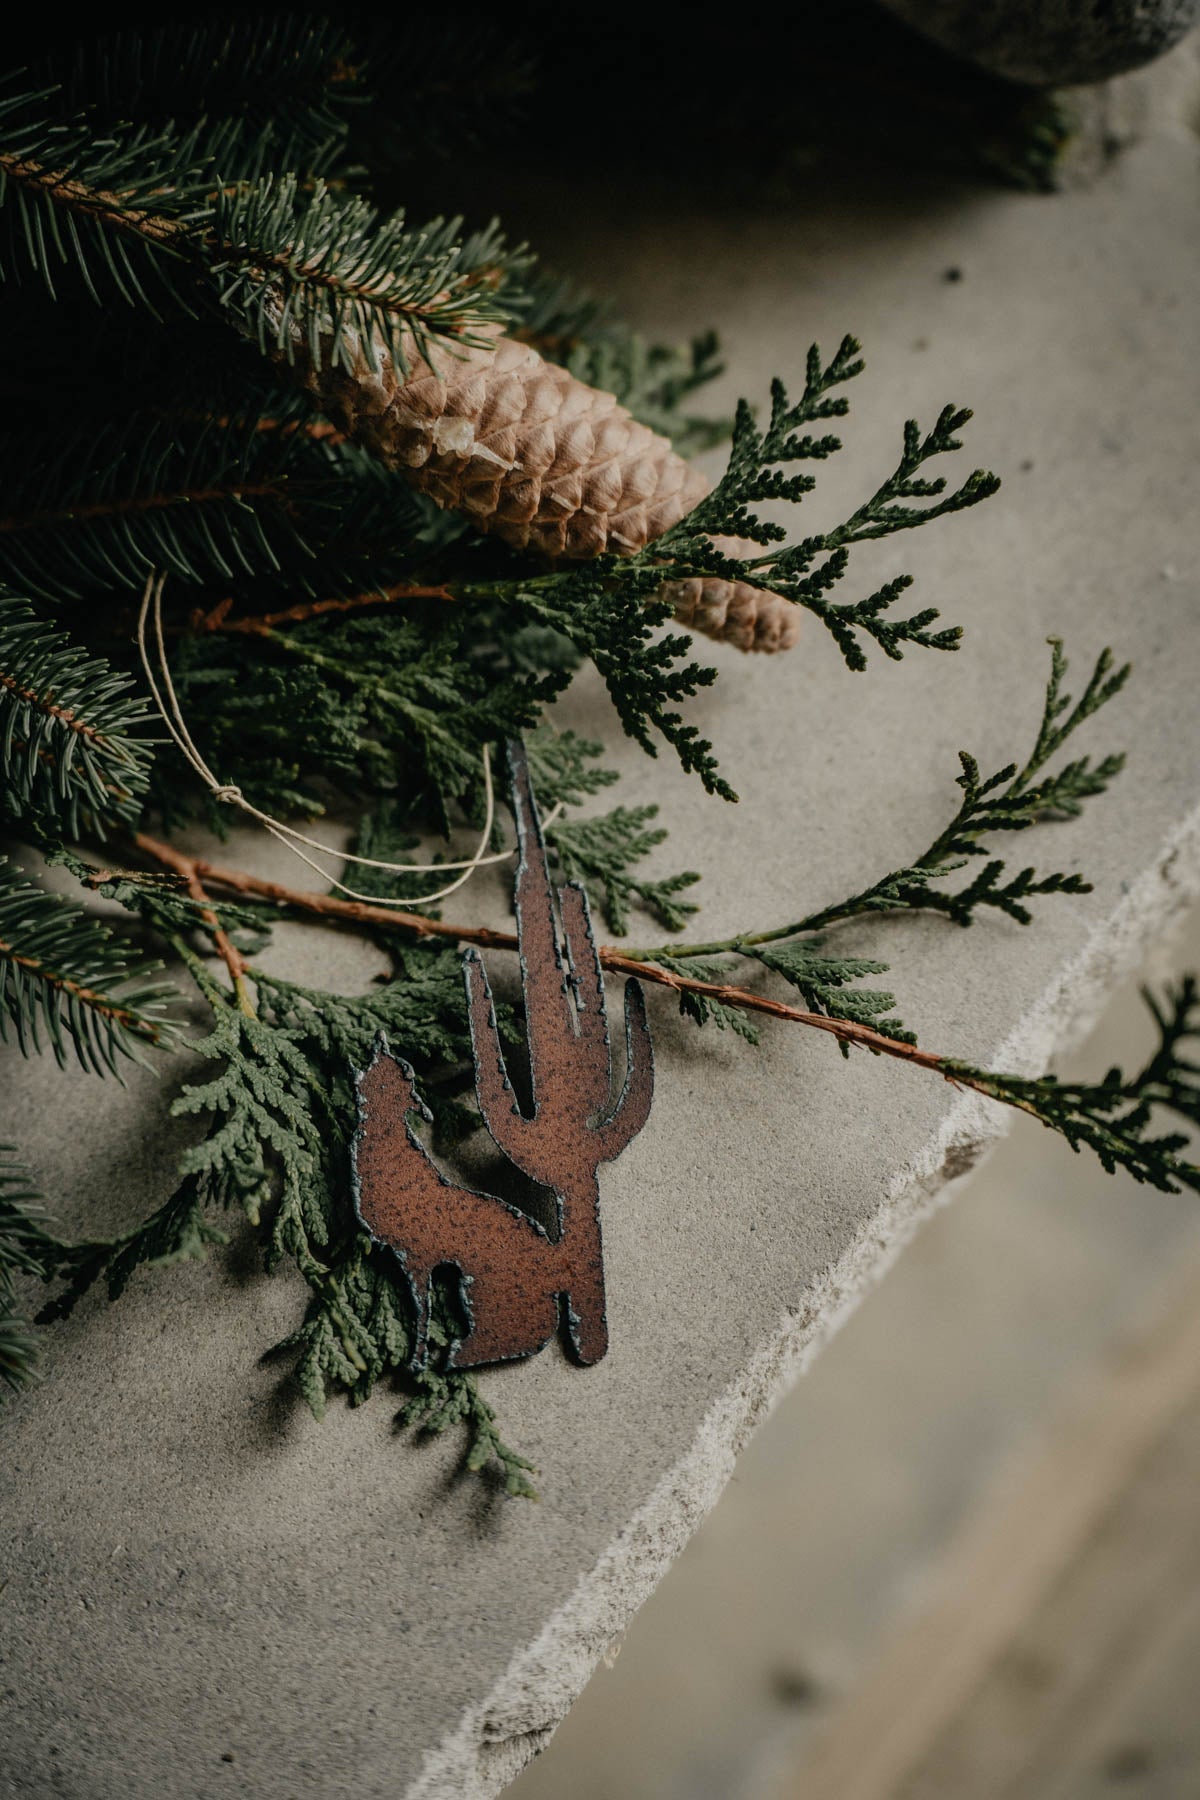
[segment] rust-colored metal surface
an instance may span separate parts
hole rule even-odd
[[[494,1196],[455,1186],[437,1168],[408,1122],[413,1110],[429,1115],[414,1093],[412,1069],[380,1042],[371,1066],[357,1077],[360,1114],[354,1161],[356,1204],[368,1231],[398,1255],[411,1285],[417,1318],[414,1366],[426,1360],[430,1278],[445,1263],[458,1267],[470,1330],[449,1352],[452,1365],[462,1367],[532,1355],[554,1335],[562,1311],[577,1359],[588,1365],[603,1357],[608,1342],[599,1205],[598,1167],[618,1156],[647,1121],[653,1094],[652,1048],[641,987],[632,979],[625,985],[626,1074],[615,1105],[604,987],[585,891],[575,882],[553,889],[524,746],[513,742],[508,757],[520,856],[516,878],[516,911],[532,1080],[532,1113],[522,1114],[506,1069],[487,974],[476,950],[466,952],[464,964],[479,1105],[495,1144],[514,1166],[556,1195],[557,1230],[553,1238],[528,1216]]]

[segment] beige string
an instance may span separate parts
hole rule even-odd
[[[482,757],[486,802],[485,822],[475,854],[466,861],[432,864],[398,864],[335,850],[274,818],[249,802],[236,785],[220,782],[191,739],[171,675],[164,639],[161,602],[165,576],[151,574],[147,581],[139,613],[137,641],[142,664],[154,703],[179,751],[217,800],[234,806],[258,822],[325,881],[347,897],[375,904],[409,907],[438,901],[461,888],[480,867],[508,860],[516,850],[486,853],[496,815],[490,752],[485,744]],[[393,900],[353,890],[312,859],[301,846],[339,857],[344,861],[398,875],[462,871],[454,881],[432,893]],[[161,690],[153,668],[147,645],[147,622],[152,622],[162,684]],[[545,821],[547,827],[561,814],[561,804],[555,806]]]

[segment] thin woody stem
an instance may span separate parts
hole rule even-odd
[[[19,186],[33,189],[64,209],[84,214],[100,225],[202,263],[209,260],[221,267],[248,264],[261,280],[297,280],[346,296],[356,296],[373,305],[447,337],[465,339],[470,323],[438,309],[436,302],[382,297],[371,282],[356,282],[322,269],[318,258],[296,266],[287,253],[272,252],[220,241],[211,230],[196,230],[185,220],[155,213],[139,205],[131,205],[126,195],[96,188],[67,174],[65,170],[49,168],[33,159],[0,152],[0,173]],[[476,286],[487,279],[487,271],[479,271]],[[162,190],[165,199],[173,192],[169,187]]]
[[[205,886],[262,899],[333,922],[375,929],[399,930],[416,937],[438,938],[488,949],[514,951],[519,947],[516,934],[488,927],[456,924],[399,909],[290,888],[204,859],[188,857],[140,831],[133,840],[141,853],[200,885],[203,899]],[[612,973],[630,976],[683,993],[693,993],[742,1010],[806,1026],[824,1032],[847,1046],[864,1048],[940,1074],[953,1085],[969,1087],[995,1099],[985,1076],[964,1071],[954,1060],[889,1037],[867,1025],[802,1009],[736,986],[692,979],[609,945],[597,947],[601,966]]]
[[[137,834],[137,841],[140,848],[184,880],[190,897],[201,905],[204,922],[212,929],[214,946],[229,972],[239,1010],[251,1017],[256,1015],[248,977],[248,963],[221,927],[216,913],[212,910],[202,877],[202,864],[166,843]]]
[[[403,599],[436,599],[451,603],[455,597],[448,586],[399,583],[378,590],[345,597],[300,602],[284,610],[252,617],[228,617],[233,604],[232,597],[224,598],[207,613],[197,608],[190,621],[193,632],[207,634],[228,633],[267,636],[279,625],[301,623],[329,613],[341,613],[390,604]]]
[[[49,694],[22,685],[10,675],[0,670],[0,687],[12,694],[20,701],[33,707],[57,721],[79,736],[112,749],[108,739],[97,728],[78,716],[72,709],[57,704]],[[25,747],[25,740],[16,740],[17,747]]]
[[[250,498],[275,498],[287,504],[288,496],[279,481],[257,483],[237,483],[205,489],[183,490],[136,496],[123,496],[109,500],[34,511],[28,514],[0,517],[0,533],[11,533],[132,513]]]
[[[52,969],[41,959],[16,952],[13,945],[0,938],[0,957],[15,967],[32,973],[62,994],[78,1001],[105,1019],[147,1042],[157,1044],[160,1040],[159,1028],[97,990],[89,988]]]

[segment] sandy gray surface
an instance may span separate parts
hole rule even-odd
[[[550,1745],[509,1791],[518,1800],[807,1800],[808,1757],[844,1704],[850,1706],[896,1635],[914,1626],[942,1586],[956,1543],[999,1493],[1011,1493],[1038,1446],[1057,1440],[1064,1422],[1135,1343],[1143,1355],[1152,1326],[1200,1264],[1200,1208],[1191,1192],[1168,1197],[1101,1169],[1029,1118],[1017,1116],[1009,1134],[922,1231],[739,1457],[735,1478],[618,1645],[613,1646]],[[1159,939],[1145,965],[1122,985],[1085,1043],[1057,1065],[1066,1078],[1091,1079],[1110,1065],[1149,1054],[1155,1035],[1138,988],[1200,967],[1200,911],[1192,911],[1181,941]],[[1192,1697],[1151,1737],[1153,1770],[1164,1794],[1190,1794],[1200,1760],[1186,1761]],[[938,1800],[962,1800],[952,1778],[930,1790]],[[1112,1743],[1138,1742],[1114,1723]]]
[[[4,1419],[0,1788],[16,1796],[437,1797],[491,1794],[543,1737],[724,1485],[737,1447],[791,1375],[997,1124],[941,1086],[781,1027],[759,1053],[685,1029],[661,1001],[654,1008],[660,1086],[651,1125],[604,1181],[612,1352],[586,1374],[555,1352],[485,1379],[510,1433],[543,1469],[542,1506],[498,1505],[453,1476],[456,1447],[397,1443],[386,1399],[314,1424],[256,1359],[297,1318],[303,1295],[286,1275],[264,1284],[243,1252],[137,1280],[117,1309],[89,1303],[49,1344],[45,1381]],[[1079,676],[1104,642],[1137,655],[1138,677],[1094,736],[1134,752],[1128,773],[1082,824],[1039,833],[1038,860],[1090,872],[1094,894],[1044,904],[1031,931],[998,922],[961,934],[928,920],[848,937],[892,957],[903,1011],[929,1046],[1035,1066],[1196,883],[1200,781],[1195,474],[1199,444],[1195,137],[1165,125],[1094,190],[1051,200],[914,182],[884,199],[854,187],[781,213],[634,212],[625,195],[558,217],[559,259],[615,286],[650,330],[719,326],[729,347],[728,391],[762,395],[771,372],[799,377],[807,341],[856,330],[870,354],[839,468],[809,504],[813,519],[890,466],[900,420],[954,397],[978,408],[967,454],[1007,478],[989,507],[863,557],[864,576],[915,568],[920,595],[969,628],[963,652],[848,675],[814,626],[789,660],[722,658],[722,682],[694,709],[746,799],[723,810],[669,769],[625,755],[624,800],[659,799],[673,831],[666,861],[705,870],[705,932],[777,920],[848,890],[927,843],[953,802],[957,747],[1002,761],[1034,731],[1047,631],[1064,633]],[[126,1218],[164,1189],[179,1140],[149,1079],[120,1093],[7,1053],[3,1131],[21,1142],[61,1216],[81,1233]],[[375,964],[360,947],[296,929],[283,947],[301,980],[367,980]],[[613,735],[586,682],[563,713]]]

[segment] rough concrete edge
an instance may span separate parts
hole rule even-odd
[[[668,1472],[529,1645],[516,1653],[487,1696],[466,1710],[458,1726],[431,1752],[402,1800],[491,1800],[548,1741],[610,1644],[622,1632],[720,1496],[742,1446],[891,1265],[927,1215],[950,1199],[959,1182],[1008,1128],[1009,1111],[969,1092],[959,1096],[925,1151],[892,1179],[874,1217],[846,1253],[811,1290],[804,1306],[785,1315],[775,1333],[709,1409],[691,1446]],[[1100,1013],[1114,984],[1135,966],[1148,943],[1200,894],[1200,812],[1199,808],[1167,839],[1156,862],[1100,924],[995,1052],[994,1066],[1030,1072],[1043,1070],[1053,1054],[1079,1040]]]

